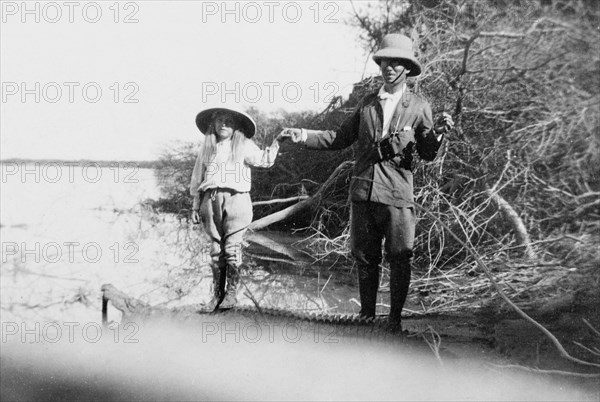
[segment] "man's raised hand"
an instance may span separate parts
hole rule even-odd
[[[452,118],[450,114],[443,112],[442,114],[437,120],[434,126],[434,129],[435,133],[440,135],[446,133],[454,128],[454,123]]]

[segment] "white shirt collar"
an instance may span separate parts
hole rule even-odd
[[[404,83],[400,90],[399,90],[393,94],[386,91],[384,85],[381,86],[379,91],[378,93],[378,97],[380,100],[387,99],[391,99],[396,101],[401,98],[403,94],[406,89],[406,83]]]

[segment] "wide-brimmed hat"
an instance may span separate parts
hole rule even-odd
[[[401,59],[409,63],[411,67],[407,68],[411,71],[406,76],[417,76],[421,73],[422,69],[420,64],[414,55],[412,39],[400,34],[388,34],[383,39],[380,48],[373,56],[373,60],[378,64],[380,64],[383,58]]]
[[[220,107],[206,109],[197,114],[196,119],[196,125],[202,133],[206,134],[214,118],[218,113],[225,112],[230,113],[234,115],[246,137],[250,138],[255,135],[257,128],[255,122],[251,116],[244,112],[230,108]]]

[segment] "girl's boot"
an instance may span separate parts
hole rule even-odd
[[[213,297],[210,302],[211,309],[217,309],[223,301],[225,294],[226,271],[226,267],[220,267],[216,265],[211,266],[213,278]]]
[[[227,282],[225,294],[224,298],[218,307],[221,309],[230,309],[236,306],[237,302],[237,297],[236,297],[239,280],[239,276],[238,267],[233,265],[228,265],[226,269],[227,274]]]

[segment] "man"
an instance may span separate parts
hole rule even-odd
[[[355,144],[356,160],[350,188],[351,208],[351,249],[358,266],[361,305],[360,316],[367,318],[375,317],[379,279],[379,265],[382,259],[381,245],[383,238],[386,257],[390,265],[390,281],[391,307],[388,321],[401,330],[401,313],[409,289],[415,232],[416,214],[413,201],[412,155],[415,148],[422,159],[431,160],[435,158],[444,135],[454,124],[450,115],[443,113],[434,125],[430,105],[423,99],[407,89],[406,78],[417,76],[421,73],[421,67],[412,50],[412,42],[408,37],[398,34],[391,34],[384,37],[380,48],[372,57],[380,67],[384,83],[378,92],[366,95],[337,131],[321,131],[292,128],[286,129],[286,134],[295,143],[302,143],[309,149],[334,150]]]

